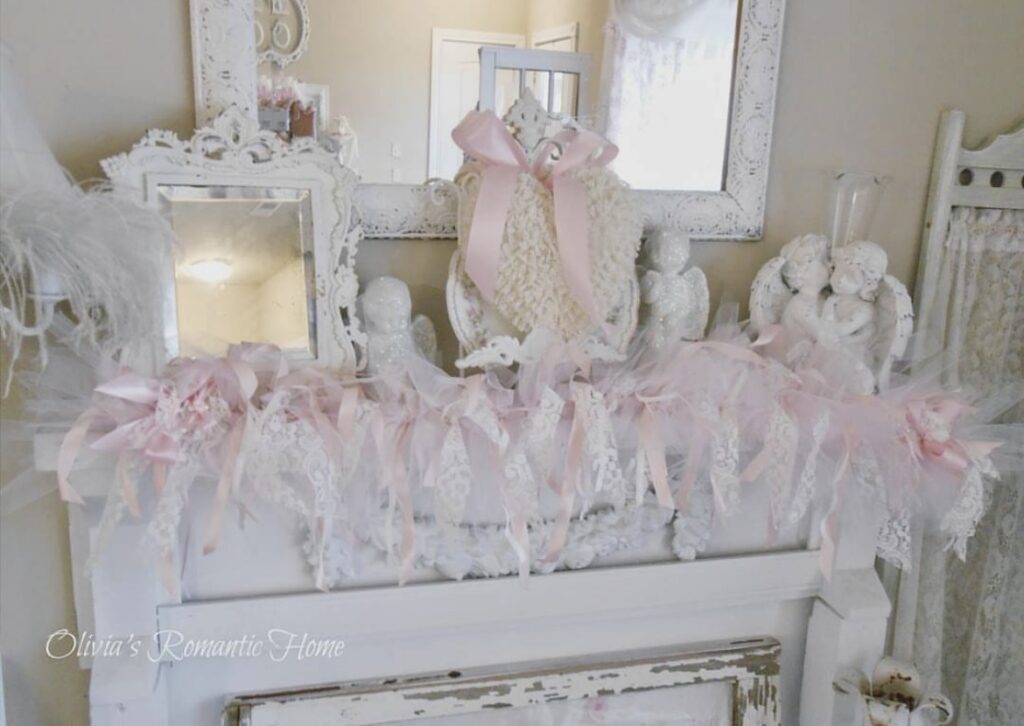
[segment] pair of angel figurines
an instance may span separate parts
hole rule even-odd
[[[912,330],[913,314],[912,303],[904,285],[887,272],[888,258],[881,246],[869,241],[855,241],[836,247],[823,235],[809,234],[795,238],[783,247],[780,254],[762,267],[752,284],[750,305],[751,325],[754,334],[777,339],[772,342],[789,364],[798,367],[805,365],[829,369],[846,386],[861,394],[887,389],[893,364],[904,354]]]

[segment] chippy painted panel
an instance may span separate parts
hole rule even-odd
[[[753,638],[654,651],[610,654],[582,659],[542,662],[524,666],[382,680],[237,698],[227,706],[227,722],[255,726],[325,726],[339,724],[415,723],[420,725],[448,723],[470,723],[488,726],[543,723],[610,723],[683,724],[690,726],[775,726],[782,722],[778,691],[780,645],[770,638]]]

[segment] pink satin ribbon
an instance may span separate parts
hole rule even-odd
[[[505,224],[519,175],[523,173],[535,175],[553,192],[556,236],[563,276],[575,300],[599,326],[604,324],[597,312],[592,286],[586,188],[569,172],[588,166],[603,166],[611,162],[619,152],[616,146],[597,134],[584,130],[565,130],[540,149],[536,163],[531,166],[523,149],[496,115],[489,111],[471,111],[452,132],[452,138],[459,147],[483,166],[480,188],[465,251],[465,270],[487,301],[494,301]],[[555,149],[561,149],[561,155],[545,176],[545,167]]]
[[[965,472],[971,465],[973,460],[985,457],[1001,445],[1000,442],[959,440],[952,437],[952,428],[959,417],[972,409],[964,401],[945,395],[936,395],[927,398],[912,400],[906,403],[906,413],[908,422],[917,434],[916,451],[918,459],[932,460],[956,472]],[[948,434],[948,438],[936,438],[928,421],[929,417],[941,421]]]
[[[841,514],[852,456],[857,443],[855,434],[849,430],[843,433],[843,451],[832,480],[831,487],[833,494],[829,509],[819,525],[821,540],[819,552],[819,568],[826,579],[831,579],[839,543],[841,528]]]
[[[676,505],[669,487],[665,444],[657,425],[652,407],[658,403],[673,400],[676,396],[670,395],[647,397],[637,395],[637,399],[642,405],[638,424],[639,448],[637,460],[637,477],[642,476],[642,465],[645,461],[649,469],[659,505],[668,509],[674,509]],[[642,452],[643,456],[638,455]]]

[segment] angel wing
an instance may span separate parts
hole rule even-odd
[[[756,334],[762,332],[770,326],[779,322],[786,304],[794,294],[786,285],[782,277],[782,269],[786,261],[784,257],[775,257],[763,265],[757,274],[751,286],[750,309],[751,329]]]
[[[421,314],[415,316],[412,321],[411,330],[413,341],[420,355],[435,365],[440,365],[440,358],[435,327],[431,320],[426,316]]]
[[[692,341],[701,340],[704,336],[709,316],[710,305],[707,279],[702,269],[694,267],[683,273],[683,279],[686,283],[687,300],[686,313],[679,329],[683,338]]]
[[[878,296],[875,303],[877,332],[872,347],[876,364],[877,377],[879,390],[884,392],[888,387],[892,365],[904,355],[910,337],[913,331],[913,319],[914,315],[912,301],[903,283],[891,275],[885,275],[880,286]]]

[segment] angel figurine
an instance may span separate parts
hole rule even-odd
[[[855,241],[841,247],[835,252],[833,262],[834,266],[830,281],[833,294],[826,300],[823,311],[823,320],[835,337],[836,342],[862,359],[866,359],[869,352],[869,346],[876,332],[876,315],[875,302],[887,268],[887,255],[881,247],[874,243],[866,241]]]
[[[774,325],[780,325],[787,347],[787,362],[814,365],[863,393],[887,389],[892,365],[905,351],[912,329],[913,312],[911,301],[903,284],[887,273],[887,255],[877,244],[862,241],[848,244],[831,253],[828,239],[819,235],[804,235],[784,245],[781,255],[765,264],[756,276],[751,293],[751,326],[755,333],[762,333]]]
[[[821,311],[824,300],[823,291],[828,284],[830,275],[829,240],[822,235],[808,234],[793,239],[782,248],[780,255],[766,263],[758,273],[752,285],[750,306],[751,324],[755,333],[763,333],[771,326],[780,323],[785,331],[797,339],[808,339],[815,342],[828,334],[822,324]]]
[[[868,241],[856,241],[840,247],[833,253],[834,270],[830,280],[833,294],[827,301],[823,314],[826,324],[834,332],[839,346],[865,363],[876,377],[879,390],[887,389],[892,366],[904,353],[913,328],[913,305],[904,284],[887,272],[887,255],[879,245]]]
[[[362,297],[362,307],[367,327],[368,344],[367,369],[371,375],[398,368],[411,357],[421,357],[436,365],[440,365],[435,328],[430,319],[424,315],[411,316],[411,296],[407,285],[399,279],[384,276],[377,278],[368,283]]]
[[[641,278],[642,301],[649,307],[649,320],[647,329],[651,346],[656,349],[680,340],[698,340],[703,337],[709,314],[709,294],[707,281],[702,269],[694,267],[684,271],[690,256],[690,240],[685,233],[658,231],[649,238],[646,244],[647,259],[651,267]]]

